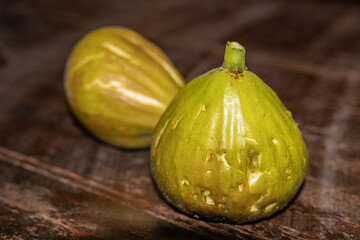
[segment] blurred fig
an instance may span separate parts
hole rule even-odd
[[[77,43],[68,59],[65,71],[65,91],[70,106],[75,115],[86,128],[97,137],[107,143],[126,148],[138,148],[150,146],[154,129],[161,115],[177,92],[185,85],[182,77],[164,53],[156,46],[137,33],[129,29],[121,27],[103,27],[89,33]]]

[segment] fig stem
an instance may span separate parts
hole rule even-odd
[[[243,72],[245,69],[245,49],[243,46],[236,42],[230,42],[228,41],[226,45],[223,67],[229,70],[240,72]]]

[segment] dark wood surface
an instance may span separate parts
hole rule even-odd
[[[0,5],[0,239],[360,239],[360,25],[360,4],[356,1],[217,1],[213,0],[93,1],[1,0]],[[121,25],[135,29],[165,50],[188,82],[194,77],[222,63],[225,41],[230,40],[241,42],[247,48],[247,66],[275,90],[298,122],[308,147],[310,159],[306,179],[298,195],[287,208],[269,219],[244,225],[238,225],[197,220],[182,214],[170,207],[161,199],[156,191],[149,172],[149,150],[128,151],[110,146],[95,139],[76,122],[66,103],[63,88],[63,71],[66,58],[75,42],[87,31],[103,25]]]

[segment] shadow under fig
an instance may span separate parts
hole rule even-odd
[[[110,146],[114,148],[118,149],[122,151],[131,152],[135,152],[149,149],[149,147],[137,148],[132,149],[120,147],[103,141],[99,139],[90,131],[81,123],[75,115],[66,101],[65,101],[67,105],[67,109],[69,114],[71,117],[73,123],[77,128],[81,130],[81,131],[84,135],[85,136],[92,139],[94,141],[99,145],[105,145]]]

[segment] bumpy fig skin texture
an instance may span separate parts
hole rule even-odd
[[[153,144],[151,150],[151,169],[153,178],[162,194],[169,203],[184,212],[197,217],[241,223],[255,220],[269,216],[286,206],[302,184],[307,169],[308,159],[306,147],[300,132],[290,113],[284,106],[274,92],[257,76],[249,71],[237,72],[221,67],[204,74],[194,79],[183,89],[179,92],[161,118],[156,128]]]
[[[167,57],[160,49],[137,33],[129,29],[121,27],[105,27],[93,31],[86,35],[74,48],[67,62],[65,73],[65,91],[70,106],[76,116],[95,136],[104,141],[114,145],[126,148],[138,148],[150,146],[154,129],[161,115],[177,92],[185,85],[182,77]]]

